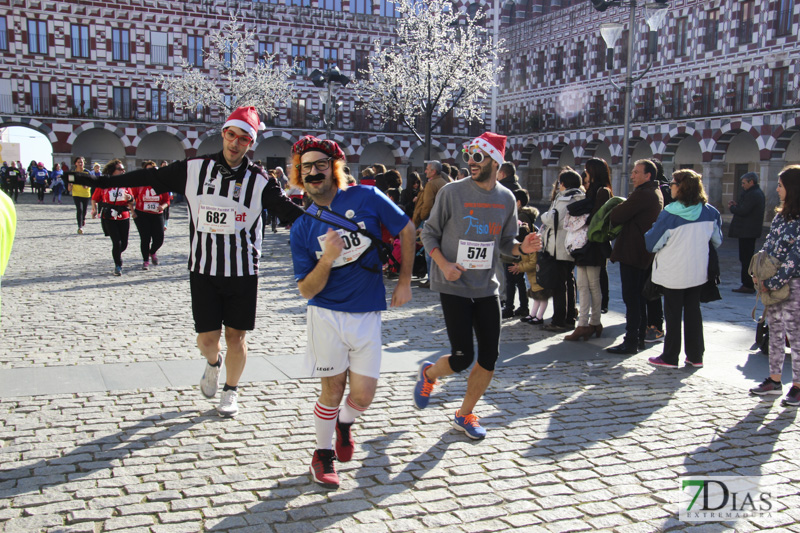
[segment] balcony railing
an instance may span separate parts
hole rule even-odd
[[[130,102],[115,102],[110,110],[110,118],[121,119],[136,119],[136,114],[135,110]]]
[[[170,113],[168,109],[153,109],[148,114],[148,119],[154,121],[172,121],[172,113]]]
[[[31,102],[31,110],[32,114],[39,115],[54,115],[53,111],[50,105],[50,97],[44,98],[32,98]]]

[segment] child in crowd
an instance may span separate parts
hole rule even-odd
[[[536,281],[536,266],[539,252],[522,256],[522,260],[514,266],[521,272],[525,272],[530,286],[527,292],[528,297],[533,300],[529,305],[529,315],[521,318],[521,321],[529,323],[532,325],[541,325],[544,323],[543,316],[548,306],[548,301],[552,296],[552,290],[541,287]],[[539,230],[534,226],[534,232]]]

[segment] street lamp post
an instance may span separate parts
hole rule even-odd
[[[345,86],[350,82],[350,78],[342,73],[336,65],[323,72],[319,69],[315,69],[310,73],[310,78],[313,84],[320,89],[319,96],[322,103],[322,121],[326,128],[327,136],[330,139],[332,135],[332,128],[336,120],[336,112],[342,103],[336,100],[340,89]]]
[[[628,189],[628,169],[630,126],[631,116],[631,96],[634,83],[642,79],[652,67],[652,59],[656,53],[657,43],[657,31],[663,24],[667,11],[667,7],[664,1],[644,3],[644,16],[649,28],[648,47],[649,63],[643,72],[637,76],[633,77],[632,66],[634,47],[637,0],[630,0],[623,2],[602,2],[598,0],[593,0],[596,9],[603,11],[610,6],[627,5],[630,9],[629,14],[626,71],[624,83],[621,85],[610,79],[611,84],[625,94],[622,175],[622,190],[627,197]],[[625,27],[620,23],[602,23],[600,27],[600,32],[607,46],[607,61],[609,70],[613,68],[613,51],[616,42]]]

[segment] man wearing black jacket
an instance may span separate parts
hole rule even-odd
[[[245,340],[246,332],[255,328],[257,295],[258,263],[261,251],[263,210],[267,209],[285,221],[292,222],[302,214],[302,210],[287,198],[274,178],[269,178],[260,167],[252,163],[246,156],[263,126],[254,107],[240,107],[231,114],[222,128],[223,149],[220,153],[177,161],[167,167],[143,169],[112,177],[67,173],[69,181],[83,185],[106,188],[121,186],[150,186],[160,193],[170,191],[184,195],[188,204],[190,227],[190,246],[189,263],[192,304],[198,347],[208,362],[199,388],[205,397],[213,399],[218,389],[218,380],[223,360],[220,341],[224,323],[227,350],[226,381],[217,410],[221,416],[232,417],[238,413],[238,383],[245,365],[247,350]]]
[[[741,286],[732,292],[747,294],[754,294],[756,290],[748,271],[750,261],[755,251],[755,240],[761,236],[765,211],[765,196],[758,183],[759,177],[755,172],[748,172],[741,177],[741,189],[737,201],[729,201],[729,210],[733,215],[729,232],[729,237],[738,239],[739,247],[739,260],[741,264]]]

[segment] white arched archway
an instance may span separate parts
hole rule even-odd
[[[786,164],[800,164],[800,131],[793,136],[791,140],[787,146],[784,157]]]
[[[638,160],[645,159],[650,159],[654,156],[651,148],[648,142],[641,138],[635,145],[631,153],[630,161],[632,163]]]
[[[112,132],[103,128],[91,128],[77,135],[72,145],[72,153],[76,156],[82,156],[86,159],[87,167],[91,168],[94,163],[99,163],[103,165],[112,159],[117,158],[126,161],[125,149],[122,140]]]
[[[169,162],[185,159],[186,155],[183,144],[171,133],[164,131],[156,131],[143,137],[137,147],[136,154],[137,166],[140,166],[142,161],[149,160],[154,160],[157,164],[165,160]]]
[[[261,161],[265,169],[273,169],[279,166],[286,170],[290,160],[291,152],[291,145],[290,141],[278,136],[274,136],[261,140],[254,152],[253,159]]]
[[[388,169],[395,168],[395,155],[391,146],[383,142],[374,142],[364,147],[359,157],[359,169],[350,169],[354,172],[360,173],[361,170],[375,164],[383,164]]]
[[[692,136],[686,136],[678,145],[675,151],[674,162],[674,169],[686,168],[690,168],[698,172],[702,172],[702,150],[699,142]]]
[[[205,138],[199,145],[197,149],[197,156],[203,155],[212,154],[220,152],[223,149],[222,136],[217,134],[218,135],[211,135]]]

